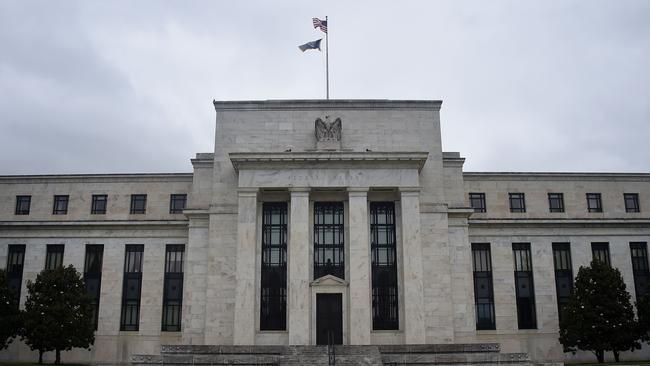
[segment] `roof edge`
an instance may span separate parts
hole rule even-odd
[[[400,100],[378,99],[306,99],[302,100],[264,100],[220,101],[212,100],[216,111],[243,110],[301,110],[324,109],[357,109],[361,110],[368,109],[400,109],[423,110],[432,110],[436,111],[440,110],[442,104],[442,100]]]

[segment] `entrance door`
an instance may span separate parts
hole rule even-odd
[[[341,345],[343,340],[342,327],[342,294],[316,294],[316,310],[317,314],[316,319],[316,329],[317,337],[316,341],[317,345],[328,345],[328,334],[331,334],[333,344]]]

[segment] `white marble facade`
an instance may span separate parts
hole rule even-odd
[[[463,173],[463,160],[458,153],[442,153],[438,101],[344,100],[214,102],[217,115],[214,153],[199,153],[192,161],[193,174],[0,176],[0,266],[6,266],[8,244],[26,245],[21,304],[26,300],[25,285],[43,268],[46,244],[65,244],[64,262],[82,269],[85,244],[105,244],[97,344],[92,351],[76,350],[63,354],[64,361],[124,362],[130,354],[158,353],[160,344],[315,345],[317,294],[341,294],[344,345],[499,342],[505,352],[528,352],[538,362],[590,357],[564,355],[557,340],[557,305],[551,243],[570,242],[574,273],[591,259],[590,242],[610,242],[612,264],[622,270],[630,292],[635,293],[628,242],[650,242],[650,174],[504,173]],[[262,331],[260,325],[261,237],[262,205],[266,202],[287,202],[287,322],[284,330]],[[372,281],[369,222],[370,202],[395,202],[399,327],[392,330],[374,330],[372,316]],[[314,202],[344,202],[345,278],[313,276]],[[160,331],[165,244],[185,244],[185,262],[181,332]],[[143,290],[138,331],[119,331],[125,244],[144,244]],[[476,330],[471,243],[491,244],[496,324],[495,330]],[[511,244],[515,242],[532,243],[537,329],[518,329]],[[340,138],[319,143],[315,131],[315,120],[341,120]],[[18,341],[0,354],[0,359],[32,360],[35,355]],[[129,196],[138,193],[148,194],[147,214],[129,215]],[[510,213],[507,194],[512,192],[525,192],[527,210],[523,213]],[[108,194],[107,214],[90,215],[90,197],[94,194]],[[52,215],[52,197],[60,193],[71,197],[67,215]],[[168,213],[170,194],[187,194],[187,206],[181,215]],[[486,193],[486,213],[475,213],[469,206],[468,192]],[[565,212],[548,213],[548,192],[564,193]],[[602,193],[603,213],[588,213],[585,193]],[[31,195],[30,215],[14,215],[17,195]],[[625,211],[623,193],[637,193],[641,210],[637,213]],[[646,349],[632,357],[646,357]]]

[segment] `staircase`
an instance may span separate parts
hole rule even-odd
[[[533,366],[530,359],[526,353],[501,353],[499,344],[481,343],[483,344],[440,344],[418,345],[339,346],[334,346],[335,360],[336,366],[350,366],[354,365],[369,366],[396,366],[459,365],[494,366],[500,365],[515,366]],[[133,355],[131,362],[133,366],[149,366],[154,365],[177,366],[202,365],[219,366],[224,365],[249,366],[269,366],[330,365],[327,346],[240,346],[166,345],[161,348],[161,355]]]

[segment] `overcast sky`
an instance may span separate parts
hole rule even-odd
[[[311,24],[311,18],[329,16],[331,98],[442,99],[442,134],[444,151],[460,151],[466,159],[466,171],[591,171],[650,172],[650,0],[576,1],[222,1],[0,1],[0,174],[147,172],[190,172],[193,154],[213,151],[214,117],[212,100],[299,99],[324,98],[324,54],[316,51],[300,52],[297,45],[323,37]]]

